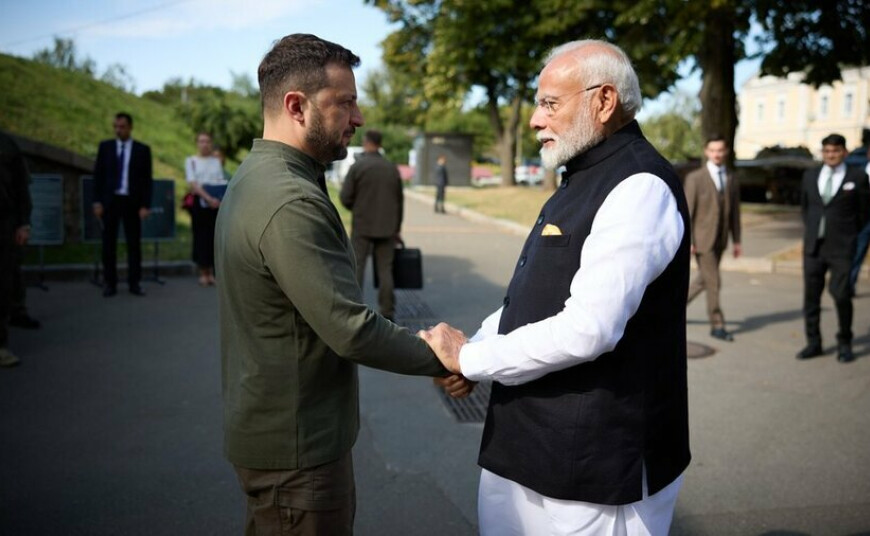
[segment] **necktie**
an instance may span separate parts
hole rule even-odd
[[[833,181],[832,179],[834,170],[827,166],[822,167],[822,174],[825,178],[822,192],[821,193],[821,197],[824,205],[828,204],[833,196]],[[824,238],[825,234],[825,217],[823,212],[820,220],[818,236],[820,238]]]
[[[117,169],[117,174],[115,180],[115,191],[120,190],[122,185],[123,179],[124,161],[125,149],[125,144],[122,142],[120,146],[120,150],[118,154]]]
[[[833,196],[832,188],[833,186],[833,170],[826,165],[823,169],[823,173],[826,174],[826,180],[824,181],[824,185],[822,195],[823,203],[828,204]]]
[[[719,190],[720,192],[724,192],[725,177],[724,172],[724,168],[720,167],[718,171],[718,182]]]

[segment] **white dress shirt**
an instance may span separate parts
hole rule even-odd
[[[124,141],[116,138],[116,151],[115,156],[116,160],[120,155],[123,146],[124,155],[124,159],[122,164],[121,179],[120,187],[114,192],[117,195],[121,195],[125,196],[129,195],[129,166],[133,141],[131,137]]]
[[[201,156],[197,155],[187,157],[185,161],[185,168],[186,182],[191,183],[197,183],[201,185],[208,184],[226,184],[227,182],[224,176],[222,164],[218,158],[213,156]]]
[[[833,197],[838,192],[846,173],[846,166],[844,162],[833,168],[831,195]],[[818,178],[818,187],[820,195],[824,196],[825,184],[827,181],[827,177],[832,168],[826,165],[823,165]]]
[[[707,160],[706,166],[712,180],[718,191],[723,191],[727,182],[727,169],[723,166],[718,166]],[[721,168],[722,173],[720,176],[719,174]]]
[[[554,316],[521,327],[505,335],[497,334],[502,308],[485,319],[477,333],[461,349],[459,358],[462,374],[473,381],[492,380],[507,385],[522,384],[559,370],[592,360],[614,348],[623,335],[626,324],[638,309],[646,287],[662,273],[674,257],[684,234],[683,223],[677,208],[676,200],[663,180],[647,172],[628,177],[610,192],[595,217],[581,254],[580,267],[572,279],[569,296],[562,311]]]

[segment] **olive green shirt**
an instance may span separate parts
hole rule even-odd
[[[216,268],[219,293],[226,457],[235,465],[253,469],[291,469],[311,467],[336,460],[353,447],[359,426],[357,363],[402,374],[442,376],[447,374],[425,342],[366,307],[355,276],[354,257],[340,217],[326,193],[318,185],[325,167],[309,156],[281,142],[258,139],[231,181],[218,213],[215,237]]]

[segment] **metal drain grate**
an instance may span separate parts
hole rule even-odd
[[[687,344],[687,358],[692,359],[703,358],[711,356],[715,354],[716,350],[713,348],[702,344],[689,341]]]
[[[480,423],[484,422],[487,410],[491,389],[491,384],[487,382],[478,384],[470,396],[462,399],[455,399],[446,394],[442,388],[436,386],[437,391],[450,412],[459,422],[468,423]]]
[[[420,292],[412,290],[396,290],[396,323],[415,333],[422,329],[427,329],[441,321],[426,302],[422,300]],[[484,423],[492,385],[488,382],[477,384],[471,395],[462,399],[455,399],[446,394],[440,387],[436,387],[441,399],[447,408],[457,421],[465,423]]]
[[[396,315],[398,318],[419,320],[428,319],[434,320],[436,316],[427,303],[421,299],[419,291],[407,290],[396,290]]]

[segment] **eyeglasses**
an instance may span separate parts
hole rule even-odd
[[[560,105],[559,99],[563,99],[566,101],[575,96],[588,91],[602,87],[603,84],[597,84],[575,92],[555,97],[551,97],[540,99],[536,99],[534,102],[535,109],[542,108],[547,116],[554,116]]]

